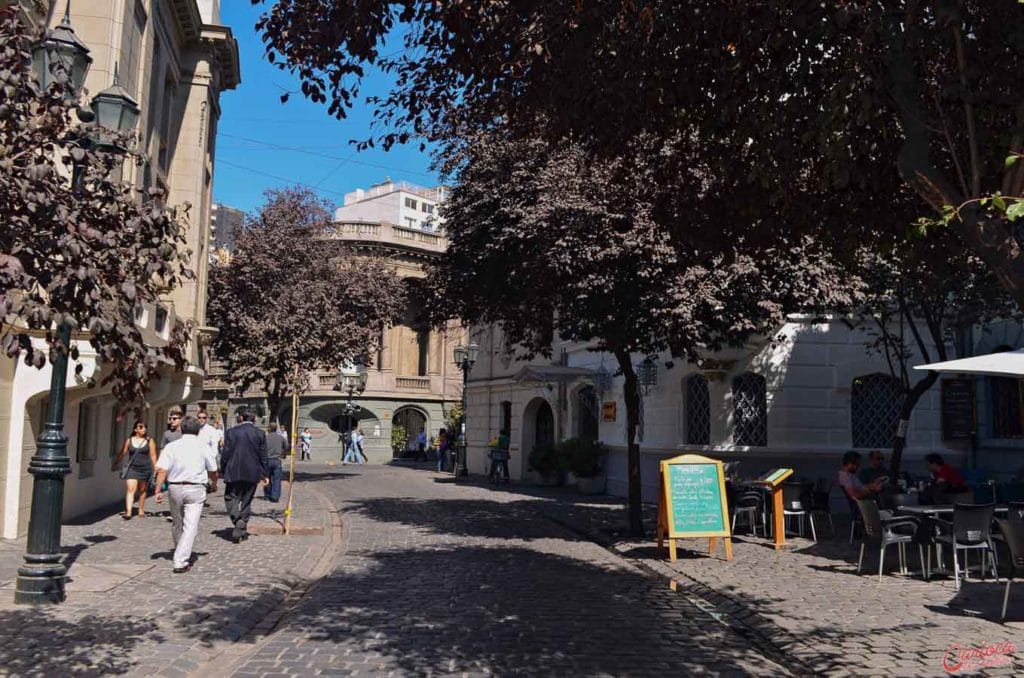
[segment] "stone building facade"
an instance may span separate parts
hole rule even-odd
[[[838,321],[826,322],[794,317],[780,331],[776,341],[760,340],[739,349],[708,356],[700,367],[662,355],[647,368],[655,382],[644,389],[641,444],[643,495],[649,501],[655,497],[660,459],[692,451],[728,461],[741,461],[741,475],[754,476],[774,467],[792,467],[803,477],[834,479],[843,451],[890,450],[898,422],[899,392],[884,358],[865,349],[866,335]],[[579,344],[554,343],[554,361],[536,360],[526,363],[512,359],[497,327],[475,328],[471,334],[482,350],[471,373],[467,396],[468,462],[471,473],[485,473],[488,443],[503,427],[511,430],[511,476],[529,481],[528,454],[534,447],[574,436],[603,441],[612,450],[608,464],[608,492],[623,497],[627,492],[625,448],[626,422],[623,383],[613,357]],[[1024,475],[1024,413],[1019,379],[979,378],[975,382],[977,434],[974,440],[943,440],[940,406],[941,382],[923,396],[910,418],[904,468],[915,473],[925,473],[924,454],[938,451],[954,464],[1003,481]],[[973,329],[963,341],[967,353],[974,355],[1022,347],[1024,331],[1019,323],[1003,322]],[[634,356],[638,367],[645,357]]]
[[[123,176],[142,190],[155,185],[168,190],[168,205],[190,204],[186,247],[192,250],[196,278],[164,294],[159,303],[139,310],[136,319],[148,341],[155,345],[166,340],[175,323],[193,323],[188,369],[163,375],[150,395],[151,409],[144,415],[152,434],[164,430],[167,409],[199,398],[206,370],[206,346],[214,329],[204,327],[214,154],[220,94],[240,84],[238,47],[230,28],[220,24],[220,0],[93,0],[71,3],[70,18],[76,34],[88,47],[93,61],[84,86],[89,95],[111,86],[116,68],[119,82],[143,110],[137,129],[138,148],[145,157],[141,168],[126,163]],[[111,458],[132,427],[132,414],[119,418],[115,401],[102,387],[87,387],[88,378],[103,371],[84,334],[73,338],[81,353],[82,375],[74,376],[74,360],[69,370],[65,425],[73,471],[66,481],[64,516],[70,518],[117,501],[124,489],[117,473],[110,470]],[[0,536],[11,539],[26,532],[32,477],[26,472],[46,411],[50,369],[37,370],[5,358],[0,360]],[[62,19],[67,1],[41,2],[21,2],[22,10],[43,25],[55,26]]]
[[[366,391],[352,398],[359,411],[353,416],[346,415],[347,394],[335,390],[341,368],[317,372],[311,379],[311,388],[299,398],[298,429],[309,428],[313,438],[312,456],[316,460],[341,459],[343,433],[356,426],[364,432],[364,450],[371,463],[386,463],[402,451],[391,444],[404,439],[413,440],[422,429],[432,437],[444,426],[453,405],[461,399],[462,373],[453,363],[454,346],[465,342],[465,332],[454,322],[442,332],[428,327],[421,310],[410,304],[402,321],[384,330],[381,346],[368,368]],[[413,285],[425,276],[424,265],[443,256],[449,244],[441,226],[434,222],[424,226],[421,219],[412,227],[398,223],[406,208],[405,197],[416,196],[418,212],[427,215],[419,201],[443,194],[443,188],[426,188],[390,181],[348,195],[361,196],[338,210],[329,237],[342,241],[366,257],[387,257],[397,276]],[[264,419],[268,410],[263,395],[252,391],[239,398],[232,395],[223,366],[216,366],[203,391],[208,408],[231,415],[242,405],[253,407]],[[283,404],[280,420],[289,427],[292,416],[290,400]],[[348,218],[348,207],[358,210],[357,216],[376,217],[376,220]],[[394,435],[399,428],[405,435]]]

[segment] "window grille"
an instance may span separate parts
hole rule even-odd
[[[766,382],[762,376],[751,373],[745,373],[734,378],[732,384],[734,415],[734,444],[744,446],[767,446]]]
[[[1007,377],[990,377],[992,409],[992,433],[994,438],[1011,439],[1024,438],[1024,427],[1022,421],[1020,380]]]
[[[708,382],[704,376],[699,374],[693,374],[686,380],[685,403],[685,439],[687,444],[696,445],[710,445],[710,402]]]
[[[893,446],[897,429],[902,398],[900,385],[898,380],[889,375],[876,373],[857,377],[853,381],[851,389],[851,429],[853,446],[865,448],[889,448]]]

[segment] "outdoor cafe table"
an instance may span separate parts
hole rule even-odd
[[[952,514],[955,509],[955,505],[901,505],[897,507],[897,512],[902,514],[909,515],[937,516],[944,514]],[[1006,505],[996,505],[995,510],[996,513],[1006,513],[1010,508]]]

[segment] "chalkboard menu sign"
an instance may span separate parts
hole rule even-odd
[[[974,380],[967,378],[950,378],[941,380],[941,408],[942,436],[943,440],[968,440],[972,438],[975,431],[975,405]]]
[[[729,536],[728,510],[726,501],[723,466],[722,462],[698,455],[683,455],[662,462],[664,503],[667,520],[668,536],[673,538]]]

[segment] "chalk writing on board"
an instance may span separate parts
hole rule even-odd
[[[722,510],[721,485],[716,464],[674,464],[668,466],[668,481],[672,512],[670,519],[673,533],[696,533],[717,532],[725,530],[725,517]]]

